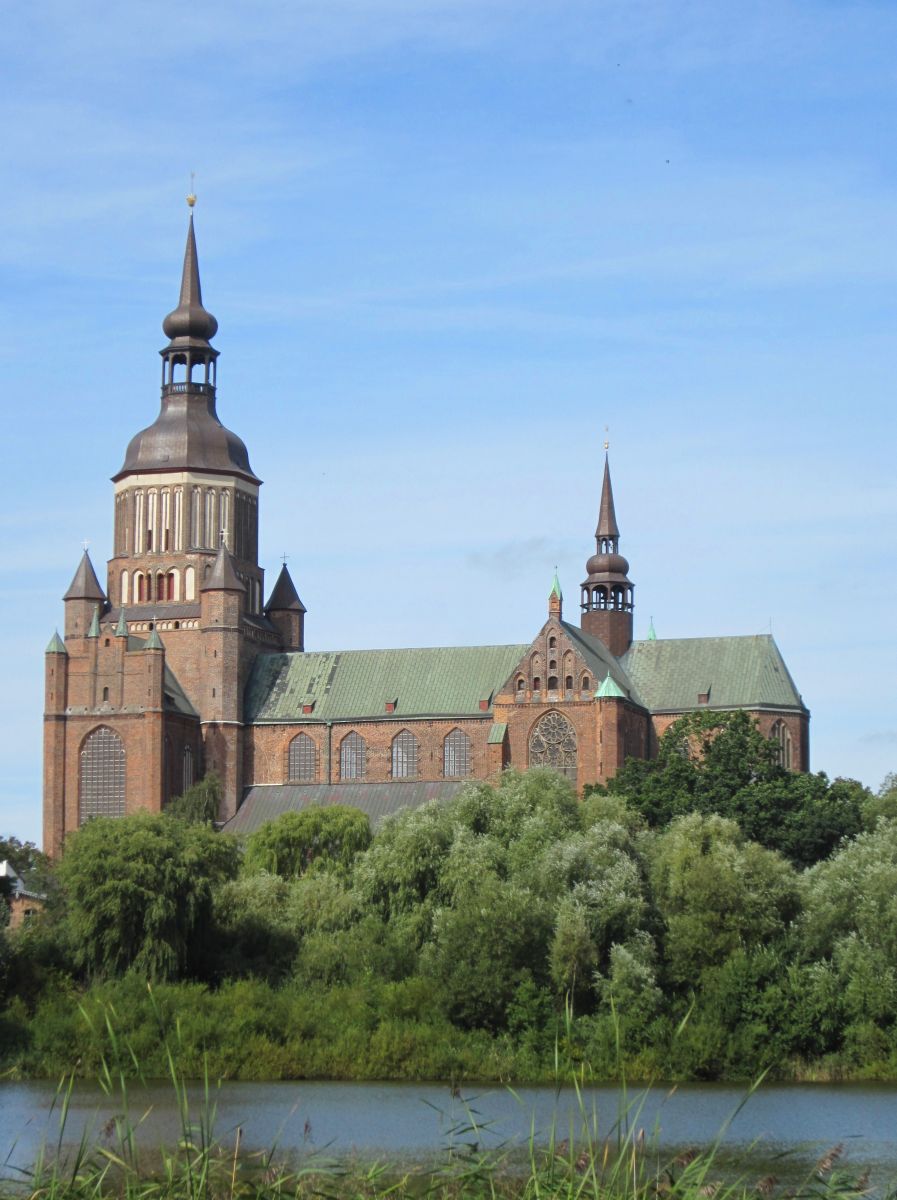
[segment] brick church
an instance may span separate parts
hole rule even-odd
[[[153,423],[132,438],[114,482],[114,544],[103,588],[86,551],[64,596],[64,639],[54,634],[45,657],[44,847],[58,855],[66,834],[94,815],[119,816],[142,808],[157,812],[209,770],[222,779],[221,820],[233,831],[248,831],[283,812],[312,804],[349,803],[376,819],[393,810],[452,795],[470,779],[488,778],[504,767],[552,766],[579,787],[611,777],[627,756],[654,755],[658,737],[678,716],[701,708],[748,710],[777,745],[784,766],[808,770],[808,713],[771,635],[678,639],[633,640],[634,588],[620,544],[609,466],[605,459],[595,550],[586,563],[575,622],[565,620],[562,592],[556,577],[548,597],[546,621],[529,644],[336,652],[305,649],[305,611],[285,564],[267,597],[258,556],[259,484],[243,440],[223,426],[216,412],[217,321],[203,305],[191,212],[178,306],[164,319],[160,412]]]

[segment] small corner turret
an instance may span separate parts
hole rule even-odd
[[[307,610],[298,595],[285,561],[264,610],[265,615],[277,631],[284,651],[304,651],[304,618]]]
[[[99,608],[104,612],[107,602],[106,594],[99,583],[88,552],[85,549],[72,581],[63,597],[65,608],[65,638],[74,638],[92,636],[89,631]]]
[[[548,616],[562,622],[563,616],[563,595],[556,568],[548,601]]]

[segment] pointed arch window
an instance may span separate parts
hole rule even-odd
[[[125,752],[122,740],[115,732],[107,727],[100,727],[92,732],[83,743],[80,758],[79,801],[79,820],[81,824],[94,817],[120,817],[125,815]]]
[[[366,744],[364,738],[353,731],[344,738],[340,745],[340,779],[345,780],[364,780],[366,773]]]
[[[469,776],[471,772],[471,745],[470,738],[461,729],[453,729],[444,740],[444,754],[443,773],[446,778],[460,778]]]
[[[776,758],[780,766],[790,770],[793,762],[791,733],[786,723],[782,720],[778,720],[774,724],[771,731],[771,739],[775,742]]]
[[[391,769],[392,779],[401,779],[416,778],[418,773],[418,740],[409,730],[403,730],[392,740]]]
[[[563,773],[571,782],[576,783],[577,771],[577,743],[575,731],[570,721],[560,712],[552,711],[541,717],[532,730],[529,742],[529,766],[534,767],[548,767]]]
[[[292,783],[306,783],[315,782],[317,777],[316,750],[314,741],[305,733],[299,733],[290,741],[288,755],[288,781]]]

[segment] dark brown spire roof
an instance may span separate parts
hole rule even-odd
[[[238,436],[223,426],[217,415],[215,388],[212,383],[198,382],[174,383],[169,375],[169,382],[163,384],[160,412],[154,423],[136,435],[129,443],[123,465],[113,477],[115,481],[131,473],[192,470],[238,475],[254,483],[261,482],[251,469],[246,446]],[[189,360],[193,366],[213,363],[219,354],[207,341],[217,332],[217,321],[203,306],[193,219],[191,213],[183,266],[179,305],[163,322],[163,329],[172,341],[160,352],[172,371],[174,363],[183,364]]]
[[[245,586],[237,574],[232,556],[226,546],[222,543],[218,552],[213,566],[201,589],[202,591],[217,590],[245,591]]]
[[[184,257],[180,294],[178,307],[166,316],[163,322],[163,332],[173,341],[184,339],[208,342],[216,333],[219,327],[216,318],[203,307],[193,217],[191,211]]]
[[[85,599],[106,602],[106,596],[98,580],[90,558],[88,552],[85,550],[71,583],[63,598],[64,600]]]
[[[129,444],[123,465],[113,479],[117,481],[126,474],[153,471],[203,470],[238,475],[256,483],[260,482],[251,468],[245,443],[235,434],[222,425],[217,415],[214,394],[167,391],[163,394],[160,413],[154,423],[136,435]]]
[[[295,587],[285,562],[266,605],[265,612],[280,611],[297,611],[303,613],[307,611],[297,594]]]
[[[619,538],[619,531],[616,520],[613,495],[610,475],[608,458],[606,454],[598,524],[596,531],[596,538]]]

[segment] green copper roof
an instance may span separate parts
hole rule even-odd
[[[698,708],[698,694],[709,693],[707,707],[719,709],[738,708],[790,708],[802,710],[804,706],[773,638],[769,635],[651,640],[635,642],[620,661],[647,707],[654,712],[680,712]]]
[[[66,647],[57,630],[54,634],[47,646],[45,654],[56,653],[67,654]]]
[[[394,718],[453,716],[483,716],[480,701],[489,702],[529,649],[528,645],[457,647],[278,654],[260,655],[255,661],[244,697],[245,720],[250,722],[339,721],[385,716],[386,701],[397,701]],[[314,705],[310,714],[303,714],[303,706]]]
[[[494,722],[491,727],[487,739],[487,744],[503,744],[507,732],[507,723],[501,722]]]
[[[118,620],[115,631],[115,637],[128,637],[128,626],[126,621],[124,607],[120,611]]]
[[[556,596],[559,601],[563,599],[561,587],[557,572],[556,570],[553,579],[552,587],[550,592],[550,596]]]
[[[625,694],[609,672],[605,679],[595,693],[595,698],[625,698]]]
[[[647,634],[647,641],[656,641],[657,637],[653,621],[653,615],[649,621],[649,626]]]
[[[143,648],[145,650],[163,650],[164,646],[154,625],[147,638]]]
[[[99,638],[100,634],[99,617],[99,607],[98,605],[94,607],[92,619],[87,635],[88,638]]]

